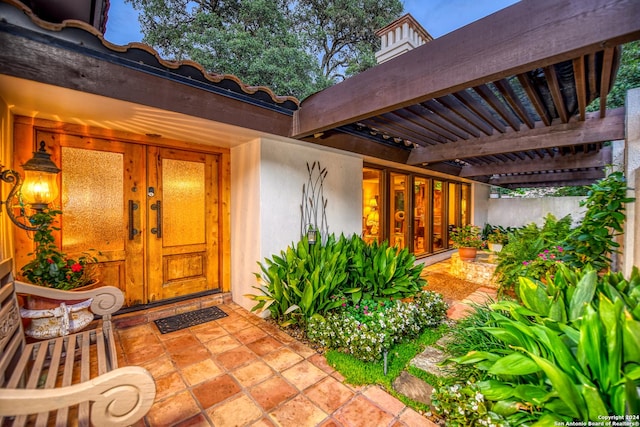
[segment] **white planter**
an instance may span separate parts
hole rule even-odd
[[[94,316],[89,309],[93,299],[91,299],[68,305],[62,301],[58,307],[47,309],[29,309],[21,308],[20,313],[21,317],[31,319],[30,323],[25,329],[25,335],[37,339],[48,339],[67,335],[81,330],[94,320]]]

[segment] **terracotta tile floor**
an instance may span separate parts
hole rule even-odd
[[[155,309],[114,317],[114,323],[121,367],[132,363],[147,368],[155,378],[157,389],[156,401],[150,411],[138,426],[287,426],[295,427],[316,426],[437,426],[377,386],[356,387],[344,383],[342,376],[328,365],[324,357],[248,311],[231,302],[213,301],[229,316],[224,318],[164,335],[160,333],[152,320],[166,315],[167,309]],[[195,308],[183,305],[173,310],[178,312]]]

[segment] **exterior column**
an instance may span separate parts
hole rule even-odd
[[[626,140],[624,166],[624,172],[630,188],[628,192],[628,197],[635,197],[636,202],[627,204],[626,209],[627,218],[624,229],[624,241],[622,247],[622,262],[621,269],[628,278],[634,265],[640,267],[640,145],[640,88],[628,90],[626,100]]]

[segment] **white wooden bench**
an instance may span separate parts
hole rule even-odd
[[[69,298],[69,292],[39,287],[14,281],[12,277],[12,259],[0,261],[0,382],[0,425],[66,426],[71,425],[90,426],[124,426],[133,424],[147,413],[154,401],[156,391],[154,379],[146,369],[136,366],[118,367],[117,356],[112,328],[111,315],[123,305],[123,296],[120,290],[110,285],[93,290],[74,294],[74,298]],[[49,298],[70,299],[81,297],[93,297],[91,311],[102,317],[97,328],[43,341],[28,343],[25,338],[17,300],[16,292],[41,295]]]

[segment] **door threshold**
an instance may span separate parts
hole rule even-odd
[[[219,294],[223,292],[218,289],[213,290],[209,290],[191,294],[157,301],[145,304],[140,304],[122,308],[113,314],[115,316],[146,310],[183,302],[200,298],[211,295]]]

